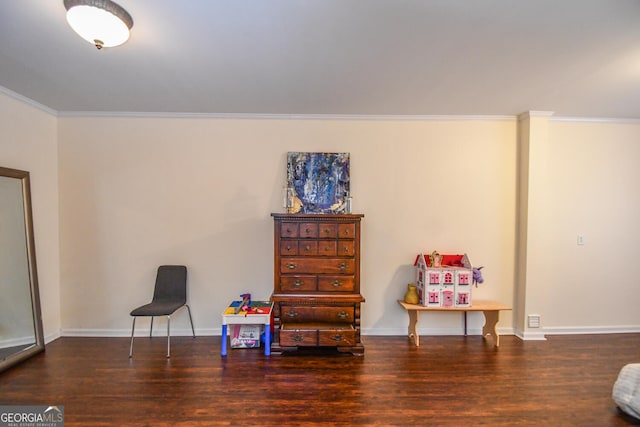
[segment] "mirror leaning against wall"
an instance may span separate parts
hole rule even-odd
[[[35,246],[32,216],[29,172],[8,168],[0,167],[0,372],[44,350],[44,340],[36,269]]]

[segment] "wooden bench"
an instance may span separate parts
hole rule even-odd
[[[487,335],[493,335],[496,347],[499,347],[499,336],[496,329],[496,325],[499,319],[499,314],[501,310],[511,310],[511,307],[505,305],[498,302],[485,300],[474,300],[472,307],[430,307],[406,303],[399,299],[398,302],[407,312],[409,316],[408,337],[412,339],[416,346],[419,346],[419,336],[417,331],[418,315],[419,311],[442,312],[463,312],[465,316],[465,336],[466,334],[466,313],[472,311],[483,311],[485,318],[485,324],[482,330],[482,334],[485,339]]]

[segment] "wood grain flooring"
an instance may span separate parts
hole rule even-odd
[[[361,357],[327,351],[265,356],[259,349],[231,350],[226,358],[220,358],[220,337],[172,337],[172,358],[165,359],[166,340],[162,337],[136,338],[133,360],[128,359],[128,338],[60,338],[47,345],[46,351],[0,375],[0,405],[64,405],[65,426],[212,426],[253,425],[276,426],[305,425],[468,426],[472,425],[585,426],[636,425],[640,422],[621,413],[611,398],[612,387],[619,371],[625,363],[640,362],[640,334],[549,336],[547,341],[524,341],[512,336],[501,336],[501,347],[496,350],[491,340],[484,341],[480,336],[454,336],[422,337],[420,348],[411,347],[406,337],[363,336],[365,355]]]

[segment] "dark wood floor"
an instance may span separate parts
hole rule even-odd
[[[0,405],[64,405],[65,426],[153,426],[284,425],[456,425],[614,426],[640,424],[617,409],[611,398],[612,386],[622,365],[640,361],[640,334],[609,335],[550,336],[547,341],[522,341],[512,336],[502,336],[499,351],[479,336],[422,337],[420,349],[409,345],[405,337],[383,337],[363,336],[366,354],[362,357],[333,353],[264,356],[260,349],[230,350],[227,358],[221,358],[219,337],[180,337],[172,339],[172,356],[169,361],[164,357],[166,341],[161,337],[136,339],[133,361],[128,359],[128,338],[61,338],[49,344],[46,351],[0,375]]]

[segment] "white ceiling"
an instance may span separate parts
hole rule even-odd
[[[563,117],[640,119],[640,0],[117,0],[134,18],[131,39],[123,46],[99,51],[76,35],[66,22],[63,0],[0,0],[0,86],[62,114],[81,112],[238,114],[419,116],[426,115],[515,115],[527,111],[552,111]]]

